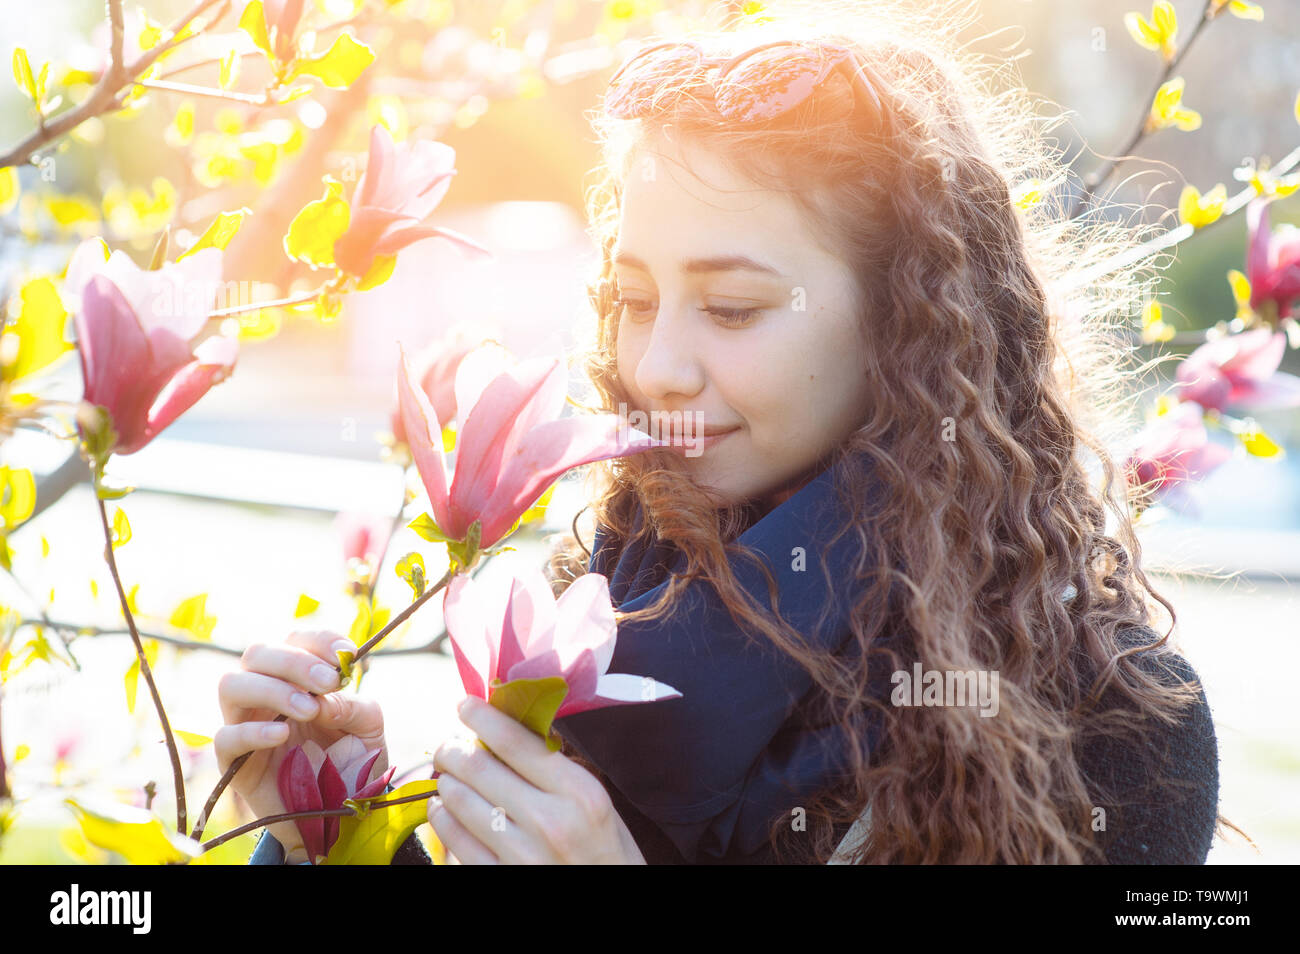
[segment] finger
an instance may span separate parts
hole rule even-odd
[[[444,809],[484,848],[503,863],[518,863],[531,855],[527,847],[532,839],[509,816],[502,806],[492,804],[486,800],[467,783],[443,771],[438,780],[438,793]]]
[[[225,673],[219,683],[219,697],[223,717],[228,724],[247,721],[250,713],[269,710],[299,721],[308,721],[317,717],[321,709],[319,701],[290,682],[256,672]]]
[[[245,650],[241,659],[241,666],[246,670],[280,678],[310,692],[327,692],[339,688],[339,675],[336,669],[316,654],[307,650],[287,645],[271,645],[258,643],[251,645]]]
[[[218,729],[213,739],[219,769],[224,773],[237,758],[247,752],[254,752],[279,746],[287,740],[289,732],[287,724],[280,722],[244,722],[233,725],[227,725]]]
[[[489,803],[502,809],[508,817],[522,822],[537,799],[546,797],[546,793],[527,782],[476,740],[451,739],[437,749],[434,756],[434,768],[441,772],[448,772],[458,780],[463,781]]]
[[[488,746],[499,760],[536,788],[549,793],[559,793],[567,791],[574,781],[570,773],[576,766],[561,754],[550,750],[543,739],[531,730],[490,704],[469,695],[458,707],[459,718]]]
[[[287,644],[309,651],[331,665],[338,665],[337,651],[354,651],[358,648],[351,640],[332,631],[322,631],[304,632],[296,631],[289,634],[286,640]]]
[[[429,823],[446,851],[453,856],[462,864],[500,864],[496,855],[469,832],[448,810],[438,799],[430,799],[428,814]]]
[[[316,724],[343,734],[356,736],[366,743],[382,742],[383,736],[383,719],[381,706],[373,700],[335,693],[317,697],[320,709]]]

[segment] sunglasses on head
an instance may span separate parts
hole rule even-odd
[[[677,94],[706,67],[719,67],[712,83],[717,108],[724,117],[739,124],[773,119],[801,105],[832,72],[841,72],[862,94],[874,124],[883,117],[882,107],[866,67],[851,48],[830,42],[783,40],[760,45],[727,59],[706,56],[698,44],[687,41],[656,44],[637,53],[620,68],[611,80],[605,94],[605,112],[620,119],[642,119],[670,106],[672,97]]]

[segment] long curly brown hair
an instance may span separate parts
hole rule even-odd
[[[875,399],[867,418],[835,454],[841,464],[865,453],[884,489],[885,507],[869,507],[864,474],[846,465],[837,489],[849,519],[840,531],[861,540],[859,562],[832,575],[854,589],[853,655],[821,653],[737,584],[730,562],[747,556],[735,540],[753,513],[742,504],[721,508],[689,480],[675,455],[656,451],[592,467],[592,517],[627,543],[637,501],[647,514],[644,529],[681,547],[689,562],[654,605],[621,619],[654,617],[671,610],[687,580],[707,577],[745,631],[798,659],[814,678],[823,717],[840,722],[854,740],[851,783],[827,791],[807,807],[808,830],[792,834],[789,816],[773,819],[772,842],[785,860],[826,861],[835,847],[835,830],[871,808],[870,834],[851,857],[854,862],[1080,862],[1101,859],[1090,813],[1097,803],[1076,760],[1084,727],[1114,736],[1137,720],[1095,711],[1102,692],[1113,686],[1141,713],[1174,724],[1198,687],[1159,681],[1137,665],[1118,633],[1156,622],[1155,600],[1176,617],[1142,572],[1126,483],[1106,447],[1130,425],[1121,408],[1124,377],[1139,373],[1128,329],[1154,276],[1150,259],[1084,284],[1076,276],[1142,241],[1140,230],[1098,217],[1071,222],[1064,211],[1064,166],[1044,140],[1054,125],[1014,75],[1012,62],[995,63],[964,51],[954,38],[973,18],[971,4],[823,3],[765,5],[763,15],[692,24],[688,36],[715,54],[731,54],[771,40],[832,35],[855,44],[879,82],[884,122],[872,127],[852,110],[849,83],[827,82],[803,105],[777,120],[738,126],[719,115],[708,85],[693,80],[676,89],[669,110],[646,121],[591,115],[605,152],[587,206],[603,260],[588,289],[598,319],[583,363],[604,411],[632,405],[617,373],[612,249],[618,230],[621,189],[637,146],[666,131],[719,157],[754,183],[789,195],[818,237],[854,268]],[[868,661],[883,658],[896,670],[997,671],[1001,690],[998,718],[982,718],[973,707],[898,708],[868,690]],[[586,546],[571,538],[550,566],[556,588],[586,569]],[[872,752],[857,727],[868,708],[884,718],[884,745]],[[1039,202],[1013,200],[1016,185],[1041,179]],[[1094,489],[1081,454],[1091,451],[1103,487]],[[901,594],[897,613],[880,613],[891,592]],[[1148,652],[1171,653],[1167,631]]]

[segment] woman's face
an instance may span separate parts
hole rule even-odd
[[[756,188],[696,146],[661,143],[634,155],[624,190],[621,225],[614,253],[617,294],[623,301],[617,332],[618,372],[633,406],[649,416],[660,437],[668,437],[667,419],[685,423],[688,446],[683,452],[692,478],[726,502],[777,501],[864,421],[870,399],[853,277],[847,265],[813,241],[789,196]],[[696,444],[701,427],[705,434],[728,430],[719,440]],[[683,166],[686,156],[703,181]],[[659,419],[657,412],[677,412]]]

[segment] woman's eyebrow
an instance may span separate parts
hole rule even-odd
[[[690,274],[744,270],[753,271],[778,277],[785,277],[781,271],[773,266],[747,256],[739,255],[726,255],[684,260],[681,264],[683,272]],[[649,274],[650,270],[643,260],[628,252],[616,251],[613,259],[615,263],[638,269]]]

